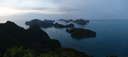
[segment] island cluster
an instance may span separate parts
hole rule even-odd
[[[62,21],[66,23],[70,23],[70,24],[67,25],[60,24],[54,21],[54,20],[47,20],[47,19],[45,19],[42,21],[38,19],[34,19],[30,21],[26,21],[26,23],[25,23],[26,25],[33,25],[35,24],[43,28],[47,28],[47,27],[55,27],[55,28],[67,28],[66,30],[67,32],[71,33],[71,37],[73,37],[73,38],[87,38],[87,37],[95,37],[96,36],[96,32],[90,30],[89,29],[83,29],[83,28],[75,28],[73,23],[79,24],[79,25],[85,25],[89,23],[89,20],[84,20],[84,19],[76,19],[76,20],[69,19],[68,21],[67,19],[60,19],[58,21]],[[68,30],[68,28],[73,28],[71,30]],[[54,22],[55,22],[55,23]],[[71,23],[70,22],[71,22]]]

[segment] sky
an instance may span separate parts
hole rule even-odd
[[[0,19],[15,17],[16,18],[23,18],[23,17],[27,19],[27,18],[29,19],[34,18],[51,19],[57,19],[61,18],[68,19],[76,19],[80,18],[85,19],[128,19],[128,0],[0,0]]]

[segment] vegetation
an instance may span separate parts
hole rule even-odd
[[[19,47],[15,47],[11,48],[7,48],[7,53],[4,53],[9,55],[7,56],[14,57],[34,57],[33,52],[32,50],[28,49],[24,50],[26,49],[22,49],[24,48],[22,47],[17,48]]]
[[[57,56],[60,57],[92,57],[94,56],[89,56],[83,52],[80,52],[74,49],[70,48],[62,48],[58,49],[54,51],[49,52],[49,53],[43,55]]]
[[[15,47],[11,48],[7,48],[7,52],[0,56],[7,57],[92,57],[94,56],[89,56],[86,54],[82,52],[80,52],[74,49],[70,48],[62,48],[52,51],[48,53],[37,55],[34,54],[33,50],[29,49],[25,49],[22,47]]]

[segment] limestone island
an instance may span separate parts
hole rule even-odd
[[[85,25],[89,23],[89,20],[79,19],[77,19],[73,22],[76,23],[80,25]]]
[[[92,31],[88,29],[78,28],[74,28],[69,30],[67,29],[65,30],[69,33],[71,33],[71,37],[76,38],[82,38],[91,37],[95,37],[96,36],[96,32]]]
[[[56,22],[57,23],[53,23],[56,21],[52,20],[46,20],[46,19],[42,21],[38,19],[33,19],[33,20],[25,22],[26,25],[31,26],[29,25],[34,25],[34,24],[38,25],[43,28],[51,27],[60,28],[74,28],[74,24],[70,23],[72,24],[68,24],[66,25],[60,24]]]
[[[74,28],[74,24],[70,23],[72,24],[64,25],[60,24],[56,22],[54,25],[55,28]]]
[[[47,27],[52,27],[54,24],[54,20],[48,20],[46,19],[42,21],[38,19],[34,19],[30,21],[26,21],[25,24],[29,26],[34,24],[39,25],[39,26],[44,28]]]
[[[73,22],[75,20],[69,19],[70,20],[62,19],[57,20],[60,21],[64,21],[66,23]]]
[[[80,25],[85,25],[89,23],[89,20],[79,19],[74,20],[70,19],[68,20],[64,19],[60,19],[57,21],[65,21],[63,22],[67,23],[71,22],[76,23]]]

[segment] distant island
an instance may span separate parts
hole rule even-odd
[[[38,19],[34,19],[30,21],[26,21],[25,24],[29,26],[34,24],[38,25],[43,28],[51,27],[60,28],[74,28],[74,24],[71,23],[71,24],[64,25],[62,24],[57,23],[57,22],[54,24],[55,21],[53,20],[46,20],[46,19],[42,21]]]
[[[64,19],[60,19],[57,21],[64,21],[65,23],[74,22],[74,20],[70,19],[68,20]]]
[[[74,24],[70,23],[72,24],[65,25],[59,24],[56,22],[54,25],[55,28],[74,28]]]
[[[7,23],[1,23],[0,26],[0,57],[9,57],[7,56],[12,57],[38,57],[36,56],[43,57],[57,57],[55,56],[64,57],[70,57],[68,56],[72,57],[76,56],[77,57],[91,57],[93,56],[89,56],[83,52],[80,52],[74,49],[70,48],[64,48],[61,46],[59,41],[54,39],[52,39],[48,36],[46,32],[41,29],[40,29],[39,25],[34,25],[36,24],[30,25],[31,26],[27,29],[23,29],[25,28],[20,27],[13,22],[9,21],[5,22]]]
[[[89,20],[79,19],[77,19],[73,22],[76,23],[80,25],[85,25],[89,23]]]
[[[68,20],[64,19],[60,19],[57,21],[65,21],[63,22],[67,23],[71,22],[76,23],[80,25],[85,25],[89,23],[89,20],[79,19],[74,20],[70,19]]]
[[[31,25],[35,25],[34,24],[41,26],[39,27],[52,27],[54,24],[54,20],[46,20],[46,19],[42,21],[38,19],[34,19],[30,21],[26,21],[25,24],[29,26]]]
[[[96,32],[92,31],[88,29],[78,28],[74,28],[69,30],[67,29],[65,30],[69,33],[71,33],[71,37],[76,38],[82,38],[91,37],[95,37],[96,36]]]

